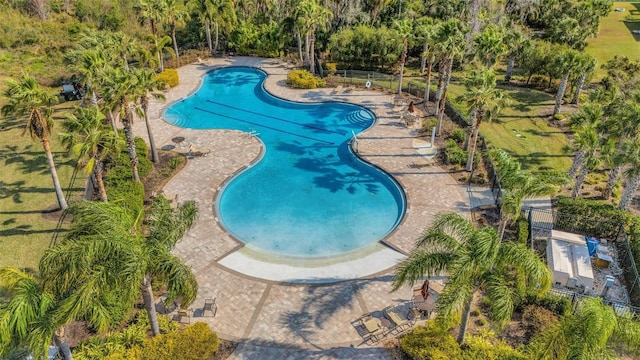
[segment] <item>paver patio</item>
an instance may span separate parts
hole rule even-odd
[[[150,106],[153,133],[158,147],[170,148],[176,145],[170,140],[179,136],[198,147],[212,149],[209,156],[189,159],[185,168],[165,186],[165,192],[178,194],[180,201],[197,200],[200,214],[194,228],[176,245],[175,253],[191,265],[200,285],[198,297],[192,308],[202,308],[205,298],[215,298],[219,309],[215,318],[197,317],[191,320],[207,322],[221,338],[241,342],[230,359],[389,359],[382,345],[366,346],[351,322],[365,312],[378,312],[388,305],[404,304],[411,299],[411,288],[389,293],[393,269],[383,269],[363,278],[328,284],[290,284],[252,278],[220,265],[219,260],[237,250],[242,245],[226,233],[218,224],[215,217],[215,195],[224,181],[257,158],[261,150],[261,143],[255,138],[243,132],[228,130],[193,130],[176,127],[161,120],[161,113],[165,107],[195,91],[203,74],[219,66],[258,66],[270,75],[265,82],[265,88],[275,95],[292,100],[312,102],[332,100],[345,101],[363,105],[375,112],[378,122],[359,136],[359,155],[393,175],[406,191],[408,210],[401,224],[384,242],[394,249],[406,254],[437,212],[450,211],[468,214],[470,206],[467,188],[458,184],[449,174],[420,155],[413,146],[416,131],[402,125],[393,111],[393,94],[357,89],[350,92],[332,94],[333,89],[295,90],[284,86],[287,69],[273,60],[243,57],[208,60],[205,64],[190,64],[179,69],[180,84],[166,93],[166,102],[153,101]],[[147,137],[143,121],[138,121],[133,128],[136,136]]]

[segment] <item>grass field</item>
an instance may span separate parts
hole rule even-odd
[[[57,213],[49,213],[58,206],[46,159],[41,142],[31,140],[28,134],[22,135],[24,123],[14,119],[0,118],[0,163],[2,167],[0,174],[0,266],[12,266],[36,269],[41,256],[49,245],[57,225]],[[66,153],[60,144],[54,128],[54,135],[50,138],[59,177],[66,194],[69,187],[75,163]],[[71,191],[77,198],[83,192],[85,179],[84,172],[80,171]]]
[[[634,16],[640,19],[640,2],[614,2],[614,8],[624,8],[625,10],[621,12],[612,11],[610,15],[601,20],[601,24],[600,31],[597,38],[593,38],[588,41],[588,45],[586,51],[598,59],[598,68],[593,80],[597,81],[603,77],[605,73],[599,66],[612,59],[615,55],[626,56],[633,60],[640,60],[640,35],[633,34],[632,30],[640,29],[640,22],[625,22],[624,19],[629,15]]]

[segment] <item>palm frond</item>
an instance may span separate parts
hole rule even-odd
[[[394,279],[392,285],[392,292],[397,290],[407,284],[412,286],[416,283],[423,280],[425,276],[429,277],[440,274],[442,271],[446,270],[453,259],[453,254],[446,252],[432,252],[421,249],[417,249],[412,252],[409,257],[399,263],[394,272]]]

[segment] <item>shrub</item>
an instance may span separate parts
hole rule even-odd
[[[179,78],[178,71],[175,69],[165,69],[165,70],[156,76],[157,80],[165,82],[169,87],[174,87],[178,85],[179,83]]]
[[[557,121],[565,119],[565,115],[561,114],[558,113],[553,116],[554,120],[559,120]]]
[[[466,137],[466,132],[462,129],[456,129],[450,136],[451,139],[455,140],[458,144],[462,144],[465,141]]]
[[[444,151],[445,163],[452,165],[458,165],[460,166],[466,164],[468,153],[459,147],[455,140],[451,139],[447,139],[444,143],[445,147]]]
[[[462,356],[460,348],[455,339],[446,330],[436,326],[432,320],[428,320],[424,327],[417,327],[412,331],[404,336],[400,342],[401,349],[412,359],[425,360],[461,360]]]
[[[627,223],[631,220],[629,213],[618,209],[613,205],[605,201],[601,201],[578,199],[573,199],[569,197],[558,197],[558,213],[554,227],[561,230],[572,231],[578,229],[581,233],[599,238],[605,238],[612,239],[616,238],[620,229],[620,225]]]
[[[463,353],[463,359],[468,360],[476,360],[480,359],[485,360],[524,360],[527,358],[521,353],[514,349],[503,341],[495,340],[495,335],[491,334],[487,336],[473,336],[469,335],[466,339],[465,346]]]
[[[516,223],[516,240],[518,243],[527,244],[528,239],[529,235],[529,227],[528,220],[524,218],[519,218]]]
[[[536,305],[545,309],[546,309],[559,316],[564,316],[570,314],[571,310],[571,301],[567,298],[551,294],[547,294],[542,297],[538,298],[534,296],[528,296],[526,300],[522,305],[524,306],[529,305]]]
[[[171,359],[194,360],[207,359],[211,357],[218,349],[219,342],[216,334],[212,332],[208,325],[204,323],[198,322],[180,331],[176,331],[156,336],[145,340],[143,344],[136,350],[132,350],[140,357],[135,357],[142,360],[160,360]]]
[[[546,308],[535,305],[529,305],[524,308],[522,315],[523,325],[527,332],[527,336],[530,338],[550,327],[558,322],[557,315]]]
[[[293,88],[308,89],[313,89],[319,87],[325,86],[326,84],[325,80],[318,78],[309,72],[305,70],[294,70],[288,73],[287,80],[287,84]]]
[[[435,117],[429,117],[424,120],[422,126],[422,131],[431,135],[433,127],[437,126],[437,118]]]
[[[333,62],[327,62],[323,64],[325,69],[329,74],[329,75],[333,75],[336,73],[337,69],[337,63]]]

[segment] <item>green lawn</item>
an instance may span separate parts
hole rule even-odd
[[[635,16],[640,19],[640,2],[614,2],[614,8],[625,8],[625,11],[619,12],[612,11],[610,15],[601,20],[601,24],[600,31],[597,38],[593,38],[588,41],[588,45],[586,51],[596,57],[599,65],[595,75],[596,81],[602,78],[605,73],[599,66],[605,63],[616,55],[622,56],[626,56],[633,60],[640,60],[640,35],[635,35],[630,31],[640,29],[640,22],[625,22],[624,19],[629,15]]]
[[[32,141],[28,134],[22,135],[23,123],[12,119],[0,118],[0,162],[2,169],[0,176],[0,266],[14,266],[35,269],[44,251],[48,247],[57,224],[56,214],[46,213],[58,206],[46,158],[40,141]],[[51,139],[51,145],[61,183],[67,194],[75,162],[69,157],[61,146],[55,133],[57,126]],[[72,189],[75,201],[82,194],[85,178],[84,171],[80,171]],[[56,120],[56,126],[61,120]]]
[[[546,116],[540,116],[544,112],[548,113],[554,104],[554,96],[540,91],[510,86],[501,86],[511,97],[511,105],[503,110],[498,118],[492,122],[483,122],[480,129],[481,134],[486,138],[491,147],[504,149],[510,153],[522,163],[522,167],[533,171],[548,170],[567,171],[571,164],[571,158],[564,150],[569,144],[565,135],[556,128],[548,125]],[[453,83],[449,87],[448,99],[455,104],[455,98],[464,92],[464,88],[461,84]]]

